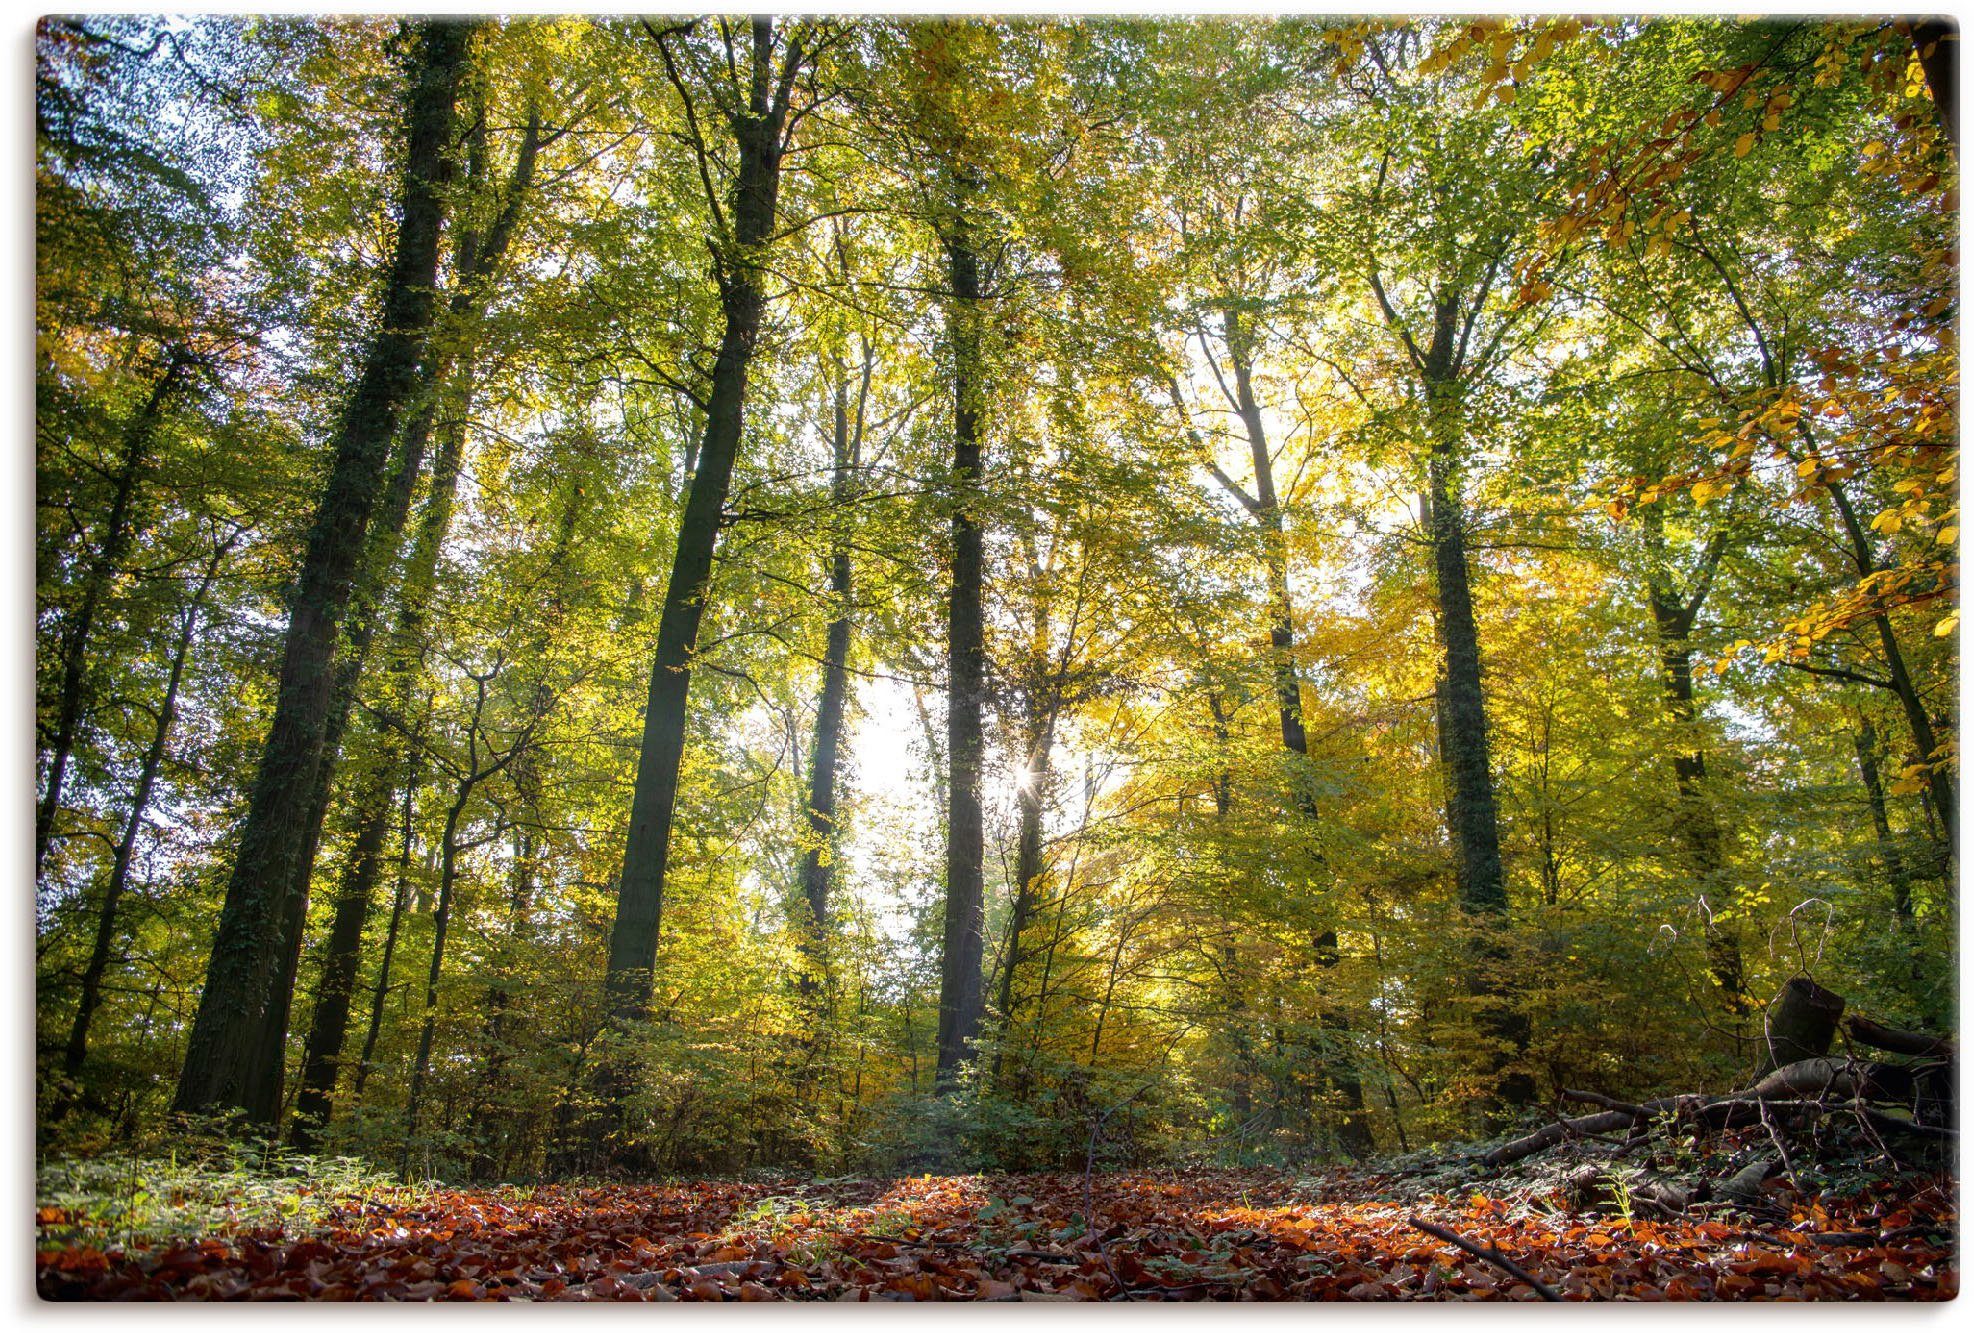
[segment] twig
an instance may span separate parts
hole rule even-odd
[[[1563,1299],[1555,1290],[1495,1249],[1469,1240],[1450,1230],[1425,1221],[1415,1216],[1408,1216],[1407,1224],[1486,1262],[1490,1263],[1531,1286],[1543,1300],[1560,1303]]]

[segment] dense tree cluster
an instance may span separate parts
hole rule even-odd
[[[38,1046],[43,1141],[81,1146],[203,1117],[452,1179],[799,1165],[1009,1166],[1176,1156],[1271,1161],[1404,1149],[1500,1124],[1560,1089],[1728,1085],[1751,1061],[1765,997],[1805,972],[1894,1023],[1951,1022],[1957,836],[1957,155],[1953,34],[1882,19],[1079,21],[150,19],[46,19],[37,40]]]

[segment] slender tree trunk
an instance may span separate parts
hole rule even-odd
[[[1274,680],[1283,746],[1297,764],[1294,782],[1296,804],[1307,816],[1316,816],[1314,794],[1307,768],[1308,745],[1300,694],[1300,678],[1296,667],[1293,610],[1288,581],[1288,555],[1285,523],[1273,477],[1272,454],[1252,382],[1252,339],[1236,311],[1223,311],[1225,339],[1235,374],[1235,403],[1249,443],[1256,487],[1250,510],[1263,530],[1270,599],[1270,635]]]
[[[1016,894],[1010,918],[998,992],[1000,1036],[994,1053],[991,1082],[1000,1086],[1006,1055],[1016,1026],[1015,983],[1019,966],[1024,959],[1021,940],[1028,927],[1042,884],[1045,868],[1042,824],[1051,777],[1056,704],[1050,700],[1030,721],[1024,779],[1017,793],[1018,821],[1015,873]]]
[[[1881,611],[1870,617],[1879,637],[1891,692],[1897,697],[1921,761],[1928,763],[1927,777],[1928,789],[1944,830],[1943,852],[1949,863],[1957,862],[1958,836],[1958,801],[1955,786],[1945,767],[1933,763],[1939,756],[1939,744],[1930,713],[1909,672],[1900,643],[1888,615]],[[1868,578],[1880,569],[1874,545],[1841,484],[1831,483],[1827,488],[1850,542],[1853,562],[1860,578]]]
[[[459,783],[445,819],[440,847],[440,884],[433,915],[434,937],[422,1007],[420,1035],[409,1085],[405,1115],[404,1158],[407,1168],[419,1130],[425,1086],[428,1079],[435,1036],[438,995],[453,904],[459,850],[457,839],[458,823],[477,783],[471,775]]]
[[[806,818],[810,842],[801,866],[800,883],[807,914],[802,936],[809,969],[802,980],[805,993],[828,992],[828,942],[831,918],[830,897],[835,863],[837,775],[848,690],[847,661],[852,631],[852,568],[848,545],[840,539],[833,543],[829,581],[832,616],[827,628],[822,681],[811,749]],[[840,364],[833,394],[833,449],[832,504],[839,511],[849,500],[858,461],[847,387]],[[864,379],[868,382],[869,362],[866,358]]]
[[[124,427],[122,454],[102,532],[82,580],[83,596],[75,614],[64,626],[58,641],[59,686],[43,796],[37,807],[35,831],[35,871],[38,878],[60,804],[83,713],[89,640],[111,583],[128,551],[135,526],[132,511],[143,475],[148,468],[156,433],[172,395],[181,385],[191,360],[181,348],[168,350],[164,364],[146,399]]]
[[[483,311],[490,281],[503,258],[532,184],[540,131],[539,117],[531,108],[500,210],[485,235],[470,227],[461,227],[454,257],[454,290],[446,311],[452,331],[465,330],[461,351],[429,346],[420,368],[420,392],[402,434],[398,459],[369,532],[333,684],[328,721],[306,821],[306,846],[284,898],[280,919],[283,977],[260,1033],[261,1060],[273,1062],[284,1059],[292,999],[304,940],[307,906],[321,834],[333,792],[343,741],[373,640],[382,616],[382,598],[390,583],[425,450],[436,424],[440,439],[426,509],[442,524],[435,534],[421,529],[419,543],[430,539],[429,556],[421,544],[406,564],[406,584],[423,575],[418,592],[428,596],[430,576],[451,510],[475,380],[473,326]],[[475,89],[474,123],[467,137],[468,195],[486,190],[487,142],[484,90]],[[354,938],[360,947],[361,922]]]
[[[1485,1000],[1477,1017],[1481,1037],[1490,1045],[1479,1061],[1502,1103],[1523,1105],[1534,1099],[1534,1082],[1525,1072],[1502,1072],[1527,1048],[1530,1019],[1508,1001],[1502,972],[1507,960],[1504,934],[1509,908],[1499,842],[1499,820],[1492,776],[1483,672],[1467,551],[1462,459],[1464,423],[1460,395],[1461,298],[1445,294],[1435,304],[1433,337],[1419,364],[1431,446],[1427,462],[1428,522],[1444,668],[1437,687],[1441,757],[1448,783],[1447,804],[1459,902],[1476,928],[1477,940],[1470,990]]]
[[[954,1086],[979,1030],[983,1009],[984,828],[981,801],[986,663],[984,636],[984,554],[982,526],[976,507],[982,482],[980,273],[972,238],[962,222],[944,236],[951,289],[947,325],[954,361],[954,445],[952,537],[952,581],[948,604],[948,780],[947,874],[939,1010],[937,1082],[942,1089]]]
[[[1909,931],[1913,923],[1912,889],[1911,877],[1897,846],[1889,821],[1888,806],[1878,764],[1880,746],[1875,727],[1868,718],[1862,718],[1854,737],[1855,749],[1880,852],[1893,893],[1894,913],[1902,928]]]
[[[379,328],[367,351],[363,373],[341,416],[331,448],[332,467],[310,533],[291,610],[274,712],[254,783],[174,1106],[181,1113],[242,1108],[253,1122],[271,1125],[281,1109],[282,1060],[265,1058],[263,1027],[288,998],[278,993],[285,974],[283,918],[288,888],[296,881],[309,841],[307,825],[330,709],[338,628],[351,597],[381,485],[381,474],[400,411],[416,392],[419,367],[431,323],[454,102],[474,25],[434,19],[420,24],[412,70],[401,215]]]
[[[410,899],[410,868],[413,839],[413,820],[418,784],[418,768],[415,759],[408,767],[400,808],[400,843],[392,905],[380,954],[379,972],[374,987],[365,1039],[358,1059],[352,1092],[353,1099],[360,1102],[368,1076],[374,1065],[374,1057],[381,1030],[384,1009],[391,987],[390,979],[403,916]]]
[[[383,849],[389,830],[397,755],[382,732],[356,780],[357,834],[332,922],[305,1047],[294,1137],[297,1146],[308,1147],[333,1110],[333,1094],[347,1032],[350,1001],[359,967],[363,933],[382,868]],[[390,714],[400,726],[409,725],[438,561],[454,508],[464,449],[465,425],[472,398],[471,363],[466,364],[456,397],[456,408],[442,424],[432,464],[430,484],[401,580],[396,622],[389,637],[383,674]],[[331,718],[341,726],[353,706],[357,682],[352,672]],[[288,940],[290,977],[299,965],[300,931]],[[328,783],[318,786],[318,822],[327,804]],[[282,1048],[263,1035],[271,1059]],[[421,412],[423,427],[429,427],[430,415]]]
[[[727,210],[733,228],[715,259],[724,329],[713,369],[698,457],[680,524],[662,611],[646,707],[617,907],[610,937],[606,981],[607,1010],[614,1027],[623,1028],[646,1019],[651,998],[685,729],[692,660],[710,588],[712,563],[743,427],[747,380],[765,305],[761,253],[774,235],[788,89],[799,60],[793,49],[787,55],[780,93],[772,91],[774,21],[757,16],[752,25],[752,90],[746,111],[728,114],[739,166]],[[607,1113],[598,1129],[621,1126],[631,1088],[627,1068],[611,1059],[599,1070]]]
[[[304,1152],[314,1148],[333,1108],[333,1098],[360,960],[362,937],[381,872],[391,819],[391,793],[387,784],[384,790],[368,789],[363,796],[377,804],[362,811],[355,841],[345,873],[344,887],[336,902],[306,1043],[291,1141]]]
[[[1235,375],[1234,403],[1248,440],[1255,479],[1254,496],[1240,496],[1263,530],[1271,609],[1270,640],[1282,743],[1293,767],[1291,782],[1295,807],[1314,824],[1318,814],[1301,699],[1301,682],[1295,659],[1294,615],[1288,579],[1288,553],[1286,525],[1273,475],[1272,453],[1253,384],[1253,336],[1232,307],[1222,310],[1226,344]],[[1350,1025],[1340,1012],[1326,1008],[1319,1014],[1319,1023],[1332,1040],[1321,1075],[1335,1086],[1343,1107],[1339,1140],[1353,1156],[1366,1156],[1374,1147],[1364,1109],[1362,1085],[1350,1053]],[[1327,971],[1340,961],[1337,933],[1333,929],[1317,932],[1312,941],[1314,960]]]
[[[1707,549],[1690,595],[1673,586],[1663,539],[1662,517],[1656,507],[1648,507],[1644,529],[1650,570],[1646,588],[1658,642],[1662,708],[1676,738],[1672,755],[1676,797],[1675,830],[1686,850],[1689,869],[1700,889],[1731,905],[1732,889],[1723,882],[1726,860],[1724,836],[1706,789],[1707,765],[1700,734],[1692,670],[1691,632],[1725,545],[1717,538]],[[1708,904],[1704,932],[1710,974],[1733,1013],[1747,1013],[1754,1005],[1746,990],[1744,965],[1738,937],[1717,920],[1713,904]]]
[[[1925,984],[1923,960],[1912,895],[1912,873],[1897,844],[1889,820],[1888,805],[1878,763],[1881,748],[1879,737],[1869,718],[1861,716],[1854,738],[1855,749],[1880,854],[1893,895],[1893,913],[1906,954],[1905,979],[1911,996],[1935,1025],[1943,1025],[1951,1019],[1941,1014],[1941,994]]]
[[[112,869],[100,907],[92,949],[82,974],[80,999],[64,1051],[64,1071],[73,1078],[80,1073],[85,1062],[89,1029],[100,1003],[100,988],[114,947],[117,910],[126,891],[137,844],[163,762],[177,713],[177,699],[187,659],[206,598],[233,543],[230,539],[216,549],[185,612],[173,650],[166,688],[152,737],[143,756],[123,832],[116,849]]]
[[[715,366],[699,460],[680,525],[675,556],[661,614],[658,643],[649,690],[618,908],[611,936],[609,976],[612,1015],[627,1022],[643,1019],[649,1004],[684,735],[691,660],[704,610],[721,517],[742,432],[746,380],[763,309],[759,274],[751,269],[729,281],[723,294],[725,328]],[[748,248],[764,242],[773,217],[773,162],[761,163],[761,154],[747,153],[742,161],[755,165],[753,188],[740,191],[735,203]]]

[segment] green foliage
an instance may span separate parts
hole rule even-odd
[[[694,667],[650,1016],[621,1031],[602,989],[660,611],[713,377],[721,311],[707,246],[723,204],[691,147],[733,111],[632,19],[501,20],[475,38],[472,133],[451,187],[430,400],[461,464],[450,490],[424,461],[408,526],[435,515],[429,568],[406,540],[357,597],[385,628],[359,679],[316,861],[285,1060],[293,1084],[379,773],[389,812],[319,1150],[416,1178],[503,1180],[640,1172],[1048,1170],[1147,1163],[1317,1165],[1359,1146],[1410,1151],[1490,1126],[1509,1077],[1621,1095],[1732,1084],[1752,1063],[1762,1000],[1803,970],[1889,1023],[1950,1028],[1956,966],[1957,380],[1954,158],[1896,23],[1682,19],[817,22],[768,253],[769,302]],[[43,792],[68,744],[37,891],[39,1117],[53,1191],[103,1237],[192,1225],[233,1188],[262,1216],[312,1216],[285,1157],[178,1168],[96,1154],[161,1138],[277,676],[282,626],[335,415],[371,334],[392,232],[403,35],[381,20],[49,19],[37,43],[37,756]],[[943,707],[954,380],[942,249],[958,172],[985,245],[979,400],[992,483],[966,500],[988,535],[985,1030],[957,1087],[935,1086],[947,782]],[[1462,503],[1508,910],[1477,921],[1458,904],[1442,751],[1443,607],[1420,501],[1438,457]],[[834,825],[815,833],[805,807],[829,625],[848,614],[850,696]],[[455,303],[466,256],[495,216],[532,118],[540,156],[505,257],[475,300]],[[1428,384],[1419,355],[1450,292],[1466,329],[1459,374]],[[811,851],[832,871],[828,927],[816,938],[797,877]],[[838,488],[833,447],[838,398],[860,427],[855,475]],[[65,1051],[94,959],[101,992],[79,1069]],[[180,629],[197,613],[175,723],[159,721]],[[598,1071],[630,1070],[625,1123],[606,1125]],[[704,20],[689,40],[717,71],[728,31]],[[1283,742],[1285,672],[1308,752]],[[839,550],[853,572],[848,602],[829,591]],[[154,739],[156,791],[133,808]]]

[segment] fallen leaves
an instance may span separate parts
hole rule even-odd
[[[767,1185],[724,1182],[385,1194],[334,1211],[313,1234],[294,1238],[269,1229],[136,1250],[52,1247],[37,1253],[37,1287],[48,1300],[237,1299],[531,1301],[1013,1300],[1535,1300],[1528,1285],[1407,1226],[1413,1211],[1495,1250],[1570,1300],[1949,1299],[1958,1291],[1949,1213],[1915,1221],[1912,1199],[1885,1193],[1802,1201],[1793,1223],[1753,1229],[1705,1218],[1625,1224],[1476,1194],[1461,1202],[1311,1202],[1310,1182],[1268,1172],[1181,1172],[1101,1177],[1086,1198],[1081,1176],[916,1178]],[[1319,1193],[1326,1200],[1376,1195],[1387,1182],[1335,1175]]]

